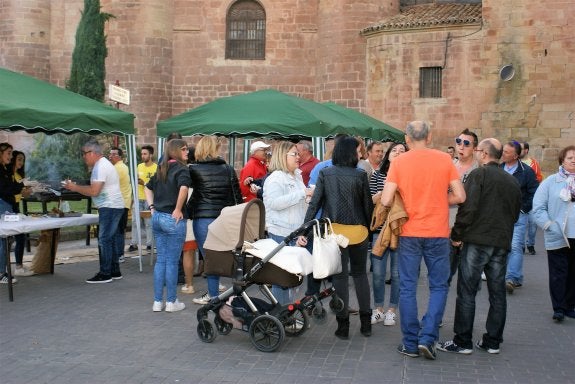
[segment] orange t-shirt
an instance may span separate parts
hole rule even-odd
[[[397,184],[399,192],[403,200],[409,219],[402,227],[401,236],[433,238],[442,237],[446,239],[449,235],[448,219],[449,215],[448,192],[450,182],[459,179],[459,175],[449,155],[446,153],[431,149],[421,149],[408,151],[395,159],[391,164],[387,177],[387,181]]]

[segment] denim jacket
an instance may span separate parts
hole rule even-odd
[[[305,186],[301,175],[301,171],[297,169],[294,175],[283,171],[274,171],[265,179],[263,190],[263,200],[266,212],[266,222],[267,230],[275,235],[286,236],[303,224],[307,206],[305,199]]]
[[[546,250],[551,250],[563,248],[569,246],[566,233],[565,233],[570,214],[573,221],[573,211],[575,203],[563,201],[559,196],[561,189],[566,188],[566,181],[557,174],[551,175],[542,182],[535,194],[533,201],[533,210],[531,214],[538,226],[542,228],[544,232],[545,246]],[[569,223],[570,228],[575,227],[575,221]]]

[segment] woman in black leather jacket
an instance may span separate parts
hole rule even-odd
[[[188,204],[188,213],[193,222],[194,235],[201,254],[205,257],[203,245],[206,239],[209,225],[217,218],[224,207],[231,206],[242,203],[242,199],[237,176],[234,169],[230,166],[219,156],[220,144],[217,138],[213,136],[204,136],[198,143],[195,150],[196,163],[189,165],[193,191]],[[219,296],[219,276],[213,275],[208,275],[208,292],[199,298],[192,299],[194,303],[204,305],[213,297]]]
[[[324,217],[328,217],[332,221],[335,233],[348,237],[350,241],[347,248],[341,248],[342,273],[333,276],[333,283],[337,294],[344,302],[344,309],[336,314],[338,326],[335,334],[338,338],[345,339],[349,338],[349,315],[348,310],[349,296],[348,275],[353,277],[360,312],[361,334],[367,337],[371,335],[371,323],[370,290],[366,269],[368,242],[368,230],[373,209],[373,204],[369,188],[367,173],[363,170],[357,168],[359,143],[354,137],[346,137],[339,140],[335,146],[332,159],[333,165],[320,171],[315,190],[306,213],[305,222],[313,219],[318,211],[322,208]]]

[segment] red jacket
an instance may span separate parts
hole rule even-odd
[[[243,168],[240,173],[240,187],[242,195],[245,203],[257,197],[256,194],[252,193],[249,185],[245,185],[244,180],[248,177],[252,177],[254,180],[263,178],[267,173],[267,167],[264,162],[252,156],[248,161]]]

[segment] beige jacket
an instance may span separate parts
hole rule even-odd
[[[373,231],[377,230],[381,225],[382,228],[376,240],[372,245],[372,253],[376,256],[381,257],[387,248],[394,250],[397,248],[402,225],[408,220],[408,216],[405,210],[403,201],[398,191],[396,192],[394,198],[393,203],[391,207],[385,207],[378,201],[372,216],[372,222],[370,228]]]

